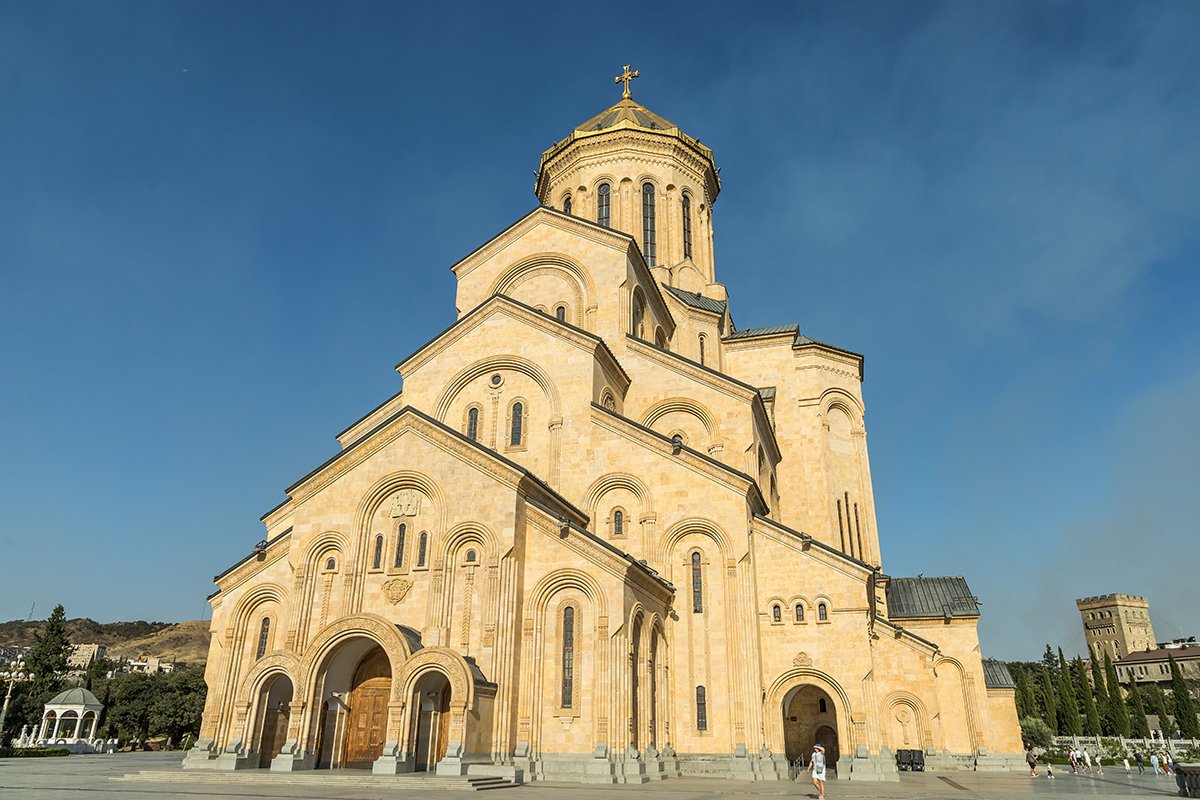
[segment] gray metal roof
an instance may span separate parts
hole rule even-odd
[[[76,687],[67,690],[55,696],[45,704],[48,705],[83,706],[90,705],[99,706],[103,705],[98,698],[87,689],[80,687]]]
[[[781,325],[753,328],[749,328],[739,331],[733,331],[726,335],[725,339],[736,339],[785,334],[799,335],[799,326],[795,324]]]
[[[962,576],[938,577],[892,578],[887,590],[888,617],[893,619],[935,617],[978,617],[979,613],[975,598]]]
[[[726,302],[706,297],[700,294],[691,292],[664,284],[662,288],[688,306],[718,314],[724,314],[726,307]]]
[[[1015,680],[1004,662],[994,659],[983,659],[982,663],[986,688],[1016,688]]]

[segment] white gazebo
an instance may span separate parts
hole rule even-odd
[[[81,687],[76,687],[58,694],[45,705],[41,726],[36,739],[48,746],[65,747],[75,752],[93,752],[101,748],[94,745],[98,720],[104,706],[90,691]]]

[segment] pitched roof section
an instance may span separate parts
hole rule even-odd
[[[886,592],[889,618],[894,619],[940,617],[978,617],[979,613],[976,600],[962,576],[945,577],[893,578]]]
[[[720,315],[724,314],[727,306],[726,302],[706,297],[700,294],[691,292],[664,284],[662,284],[662,288],[679,300],[690,307]]]
[[[1015,689],[1016,685],[1013,676],[1004,662],[994,659],[982,659],[985,685],[986,688],[996,688]]]
[[[789,334],[799,337],[799,326],[795,324],[789,325],[781,325],[753,328],[737,331],[732,331],[726,335],[725,339],[738,339],[787,334]]]
[[[1132,652],[1119,659],[1116,663],[1122,665],[1151,662],[1167,662],[1169,657],[1177,661],[1200,659],[1200,645],[1193,644],[1180,647],[1161,648]]]

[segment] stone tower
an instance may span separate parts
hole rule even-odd
[[[1114,661],[1131,653],[1155,648],[1156,641],[1149,613],[1149,603],[1145,597],[1122,594],[1108,594],[1083,598],[1076,601],[1080,614],[1089,651],[1100,660],[1107,651]]]

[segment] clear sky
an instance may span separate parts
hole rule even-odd
[[[262,538],[259,516],[282,500],[284,488],[336,451],[334,434],[400,388],[392,366],[454,320],[451,264],[534,207],[533,176],[541,150],[620,97],[612,78],[626,62],[641,70],[633,96],[715,149],[724,187],[715,209],[718,278],[728,285],[739,327],[795,322],[809,335],[866,355],[867,422],[885,570],[893,576],[963,574],[983,602],[984,652],[1004,658],[1035,658],[1046,641],[1082,648],[1074,597],[1116,591],[1150,596],[1158,635],[1200,634],[1195,501],[1200,462],[1200,3],[1187,2],[617,4],[194,2],[0,2],[0,620],[47,614],[54,603],[99,620],[205,618],[212,578]]]

